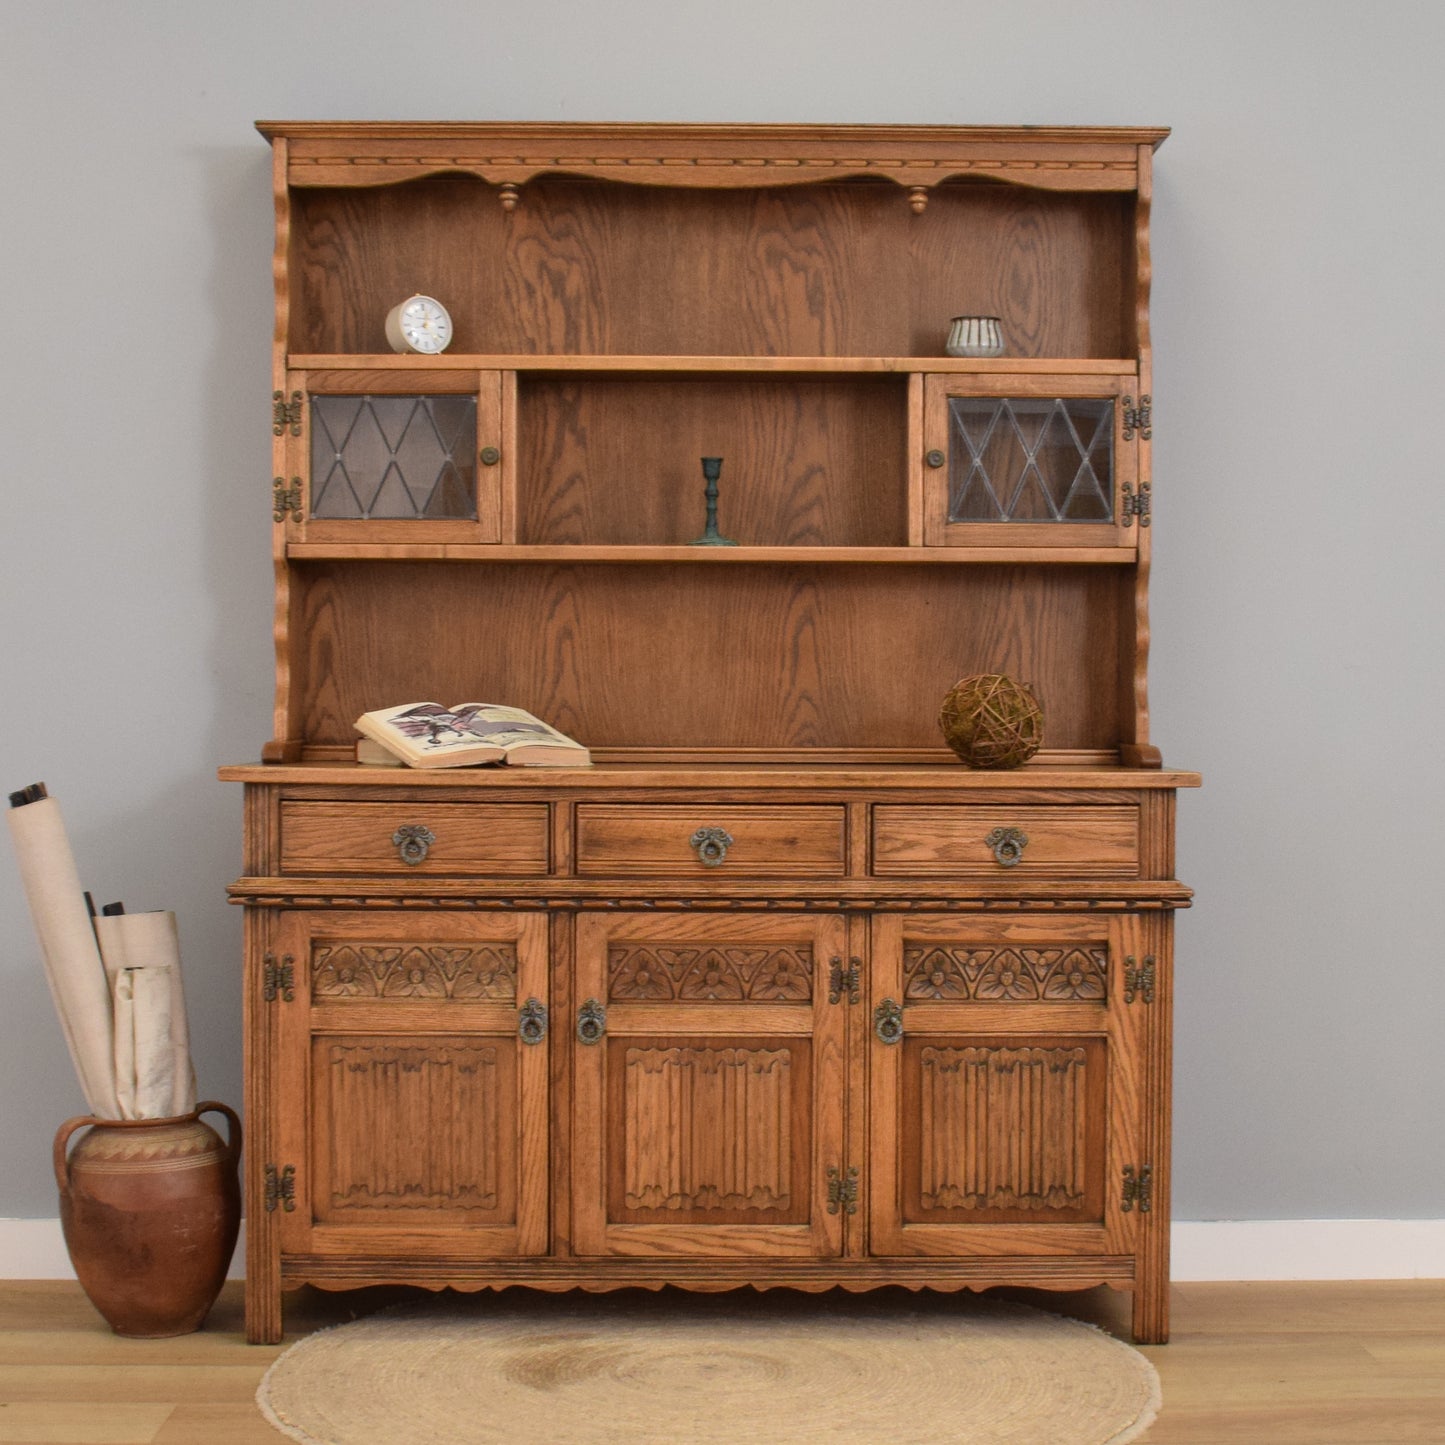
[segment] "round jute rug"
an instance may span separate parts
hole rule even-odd
[[[257,1392],[260,1410],[283,1434],[306,1445],[749,1445],[786,1445],[790,1442],[907,1442],[914,1445],[1117,1445],[1136,1439],[1154,1418],[1160,1403],[1158,1376],[1144,1356],[1094,1327],[1018,1304],[963,1296],[940,1310],[851,1298],[838,1305],[778,1308],[770,1299],[641,1301],[610,1298],[520,1305],[486,1296],[405,1305],[307,1337],[275,1361]]]

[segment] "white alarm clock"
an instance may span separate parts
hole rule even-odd
[[[445,307],[432,297],[416,294],[395,306],[387,315],[385,326],[386,337],[393,351],[435,354],[444,351],[452,339],[453,332],[452,321]]]

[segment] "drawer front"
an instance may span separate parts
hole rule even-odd
[[[546,804],[439,804],[423,801],[388,803],[344,803],[289,801],[281,803],[281,866],[284,873],[480,874],[511,876],[544,875],[548,870],[548,813]]]
[[[702,801],[691,806],[580,804],[577,809],[576,853],[578,874],[624,876],[842,875],[845,871],[844,810],[841,806],[785,807],[719,806]]]
[[[997,805],[913,806],[878,805],[874,808],[872,873],[884,876],[1025,876],[1045,873],[1122,877],[1139,875],[1139,809],[1130,805],[1094,806]]]

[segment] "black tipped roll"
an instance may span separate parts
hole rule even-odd
[[[12,808],[16,808],[42,800],[48,797],[46,786],[42,781],[27,786],[21,790],[9,794],[9,803]]]

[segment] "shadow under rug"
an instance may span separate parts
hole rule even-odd
[[[770,1296],[628,1296],[512,1301],[491,1296],[448,1296],[393,1308],[304,1338],[275,1361],[256,1396],[264,1416],[287,1437],[311,1445],[663,1445],[787,1445],[791,1442],[908,1442],[912,1445],[1121,1445],[1140,1436],[1160,1407],[1158,1376],[1144,1355],[1092,1326],[1030,1307],[969,1295],[926,1304],[857,1298],[811,1304]]]

